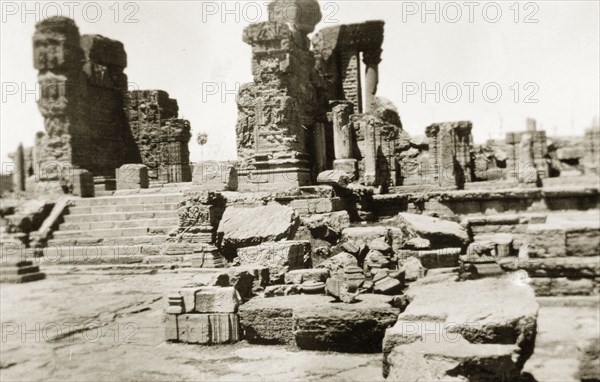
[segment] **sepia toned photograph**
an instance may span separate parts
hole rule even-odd
[[[0,382],[61,381],[86,382],[156,381],[473,382],[600,382],[600,0],[409,1],[399,0],[180,0],[0,1],[0,164]]]

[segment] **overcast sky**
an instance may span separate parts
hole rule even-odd
[[[580,135],[600,111],[599,1],[477,2],[427,2],[427,10],[420,2],[398,1],[326,1],[320,1],[324,17],[317,29],[334,24],[379,19],[386,21],[378,94],[397,104],[405,128],[411,135],[421,135],[429,123],[450,120],[472,120],[476,142],[503,136],[505,132],[524,129],[527,116],[534,117],[549,135]],[[191,159],[235,159],[236,87],[251,80],[251,50],[241,39],[243,29],[248,23],[267,20],[265,1],[252,1],[174,1],[98,2],[27,2],[25,10],[20,2],[2,1],[1,51],[2,108],[0,113],[2,159],[21,142],[32,146],[35,132],[43,129],[42,119],[36,105],[36,96],[25,92],[35,89],[37,71],[33,70],[31,40],[37,20],[59,13],[73,16],[82,34],[100,34],[123,42],[128,55],[127,75],[132,88],[165,90],[179,102],[180,117],[190,120],[194,134],[203,130],[210,136],[203,152],[193,139],[190,143]]]

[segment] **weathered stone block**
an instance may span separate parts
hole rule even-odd
[[[195,311],[199,313],[236,313],[241,300],[240,296],[236,289],[232,287],[225,287],[221,288],[217,287],[202,287],[196,292],[195,299]]]
[[[238,314],[228,313],[230,314],[210,314],[208,315],[210,327],[210,340],[211,344],[233,343],[240,340],[240,332]]]
[[[177,316],[179,335],[179,341],[194,344],[209,344],[211,341],[211,333],[209,317],[211,315],[205,314],[183,314],[178,316]]]
[[[116,177],[117,179],[117,189],[119,190],[124,189],[149,188],[148,168],[144,165],[140,164],[126,164],[117,169]]]
[[[163,317],[163,323],[165,330],[165,341],[179,341],[178,315],[170,314],[164,314]]]
[[[221,246],[226,255],[235,253],[238,248],[251,246],[270,241],[275,241],[285,239],[291,239],[299,223],[299,219],[292,208],[276,204],[265,205],[267,206],[244,207],[228,207],[224,212],[217,231]]]

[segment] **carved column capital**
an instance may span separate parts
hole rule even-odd
[[[363,51],[363,61],[365,65],[378,65],[381,61],[381,57],[382,49],[369,49],[371,50],[367,50]]]

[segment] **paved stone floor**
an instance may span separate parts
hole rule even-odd
[[[192,280],[190,273],[104,274],[54,274],[50,268],[48,280],[22,285],[0,284],[0,315],[2,326],[0,381],[28,380],[112,381],[135,380],[306,380],[365,381],[381,380],[381,354],[344,354],[298,351],[278,346],[254,346],[243,342],[235,345],[211,347],[164,343],[161,319],[164,304],[161,298],[164,291],[180,286]],[[541,381],[573,381],[577,365],[578,348],[586,339],[600,336],[597,305],[590,305],[597,298],[542,298],[539,316],[538,347],[525,368]],[[207,280],[211,275],[207,273],[194,276],[197,281]]]
[[[190,274],[157,273],[137,275],[108,275],[86,274],[61,275],[49,274],[47,280],[22,285],[0,284],[0,317],[2,324],[0,371],[0,381],[68,380],[73,381],[177,380],[250,380],[254,381],[281,380],[311,380],[366,381],[381,380],[381,354],[344,354],[298,351],[278,346],[253,346],[243,342],[235,345],[212,347],[164,343],[161,311],[165,303],[160,300],[164,291],[180,286],[191,280]],[[200,281],[211,275],[194,276]]]

